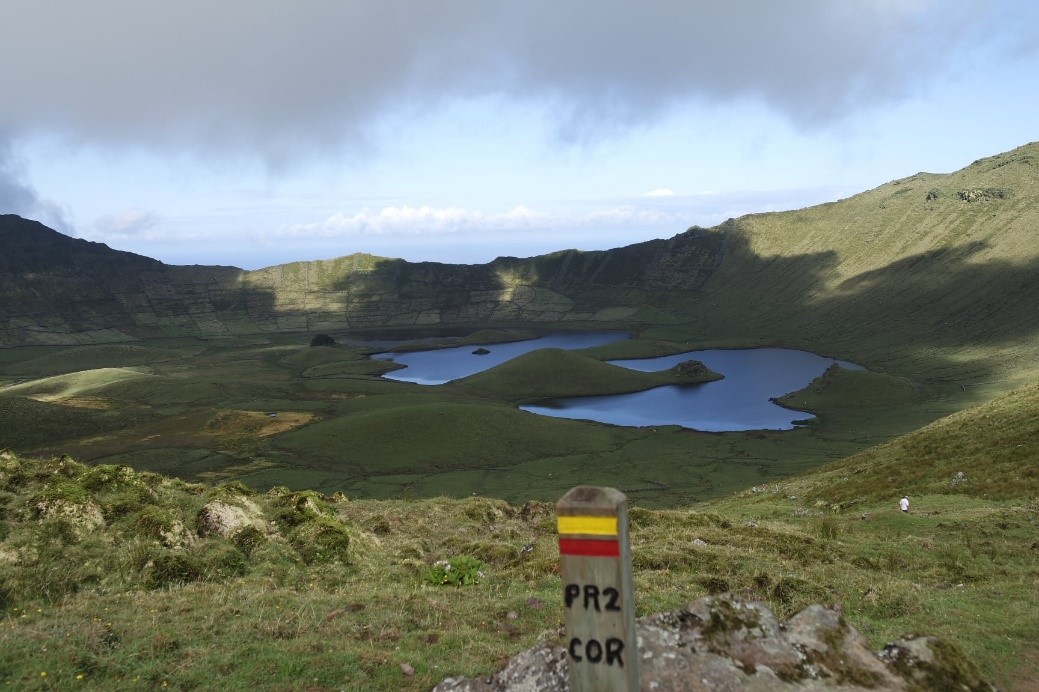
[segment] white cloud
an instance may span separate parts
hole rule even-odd
[[[380,210],[364,209],[354,213],[338,212],[318,223],[300,224],[282,227],[275,235],[302,237],[324,237],[412,235],[438,235],[467,233],[534,232],[561,229],[571,230],[636,226],[673,227],[676,232],[683,229],[683,213],[631,206],[621,206],[576,213],[551,213],[536,211],[521,205],[504,212],[492,212],[454,207],[438,208],[429,206],[413,207],[386,207]]]
[[[100,217],[94,222],[95,229],[105,237],[121,237],[141,235],[155,227],[160,219],[159,215],[155,212],[134,207],[120,212]]]
[[[652,198],[655,197],[670,197],[675,195],[675,193],[672,189],[668,188],[660,188],[644,193],[643,196]]]
[[[506,212],[492,213],[455,207],[439,208],[428,206],[417,207],[408,206],[396,207],[385,207],[380,210],[363,209],[355,213],[337,212],[319,223],[299,224],[284,227],[277,233],[281,235],[327,237],[335,236],[413,234],[446,234],[466,232],[519,230],[544,224],[550,217],[522,206],[518,206]]]

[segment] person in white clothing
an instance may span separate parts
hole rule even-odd
[[[909,501],[908,496],[903,496],[899,503],[900,510],[904,513],[909,513]]]

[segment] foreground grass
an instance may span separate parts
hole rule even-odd
[[[223,686],[289,689],[427,689],[447,675],[486,673],[534,641],[559,639],[562,621],[553,507],[537,501],[518,506],[492,499],[357,500],[277,489],[260,495],[242,486],[207,487],[112,467],[87,468],[67,459],[31,460],[5,455],[0,482],[0,684],[29,689],[84,684],[107,689],[153,687],[205,688],[218,678]],[[649,510],[635,502],[630,512],[637,609],[642,614],[673,608],[706,594],[732,590],[766,602],[784,617],[812,603],[835,603],[876,648],[907,631],[939,635],[967,651],[994,683],[1026,690],[1039,633],[1039,498],[1034,445],[1020,441],[1039,410],[1039,390],[1031,386],[824,469],[683,509]],[[200,532],[200,508],[216,500],[257,510],[255,529],[229,538]],[[436,562],[467,556],[485,563],[480,583],[462,587],[436,586],[425,580]],[[86,531],[76,511],[55,511],[56,503],[96,506],[105,524]],[[906,451],[925,444],[947,463],[919,464]],[[990,467],[963,440],[1000,453]],[[913,512],[904,516],[895,506],[902,492],[912,495]],[[953,483],[954,469],[967,468],[966,481]],[[852,478],[871,478],[860,488]]]

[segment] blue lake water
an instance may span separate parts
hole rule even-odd
[[[808,413],[777,406],[770,399],[801,389],[835,362],[846,368],[862,370],[859,366],[803,351],[787,349],[761,348],[730,350],[701,350],[657,358],[610,361],[616,365],[642,371],[660,371],[688,360],[697,360],[724,376],[723,380],[695,385],[666,386],[629,394],[558,399],[520,407],[526,411],[549,416],[591,420],[625,426],[677,425],[696,430],[716,432],[746,430],[783,430],[795,427],[793,422],[812,417]],[[580,349],[610,343],[628,337],[618,333],[594,332],[577,334],[555,334],[532,340],[483,346],[491,352],[486,355],[473,355],[477,345],[408,353],[380,353],[372,357],[404,364],[406,368],[383,375],[389,379],[435,385],[477,373],[538,348]]]
[[[481,346],[476,345],[403,353],[388,352],[373,354],[373,359],[390,360],[408,367],[384,374],[384,378],[427,385],[441,384],[477,373],[508,361],[531,351],[546,348],[556,348],[572,350],[593,347],[629,338],[627,334],[615,332],[588,332],[551,334],[540,338],[514,342],[482,345],[490,354],[476,355],[472,352]]]
[[[794,428],[794,421],[812,418],[811,414],[778,406],[769,400],[802,388],[836,362],[844,368],[862,370],[860,366],[802,351],[786,349],[762,348],[734,350],[701,350],[661,358],[613,361],[617,365],[643,371],[664,370],[689,359],[701,361],[709,368],[724,375],[725,379],[696,385],[667,386],[629,394],[560,399],[520,408],[543,415],[590,420],[626,426],[677,425],[696,430],[714,432],[749,430],[784,430]]]

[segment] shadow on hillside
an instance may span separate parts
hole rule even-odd
[[[840,259],[834,251],[767,257],[754,252],[749,235],[733,219],[711,230],[696,227],[674,237],[603,251],[564,251],[531,258],[501,258],[484,265],[453,265],[356,256],[249,272],[230,267],[169,267],[141,257],[68,238],[32,222],[4,217],[15,245],[25,257],[62,258],[53,271],[7,268],[0,277],[7,300],[0,300],[0,343],[7,345],[45,341],[103,340],[118,331],[140,339],[155,336],[201,336],[378,328],[423,329],[518,323],[547,327],[564,320],[590,327],[630,319],[634,329],[640,326],[638,311],[655,310],[673,323],[672,334],[697,340],[751,338],[835,353],[864,354],[876,360],[888,352],[908,354],[936,347],[979,345],[997,348],[1022,341],[1039,331],[1039,261],[1017,263],[987,258],[987,246],[979,242],[907,256],[887,266],[852,276],[841,275]]]
[[[729,244],[729,235],[696,228],[669,240],[655,240],[606,251],[567,250],[529,258],[502,257],[484,265],[454,265],[428,262],[412,263],[396,259],[378,259],[370,270],[349,273],[333,283],[331,291],[342,297],[340,307],[352,326],[364,327],[444,324],[483,324],[499,322],[529,322],[548,324],[564,320],[582,321],[604,319],[599,311],[620,306],[636,309],[647,303],[651,295],[660,291],[699,291],[717,270]]]
[[[841,280],[837,272],[837,257],[831,252],[785,258],[764,258],[751,253],[744,237],[734,242],[738,257],[733,257],[725,274],[710,286],[711,295],[721,297],[719,304],[744,307],[744,313],[728,316],[738,322],[744,318],[759,321],[788,321],[820,338],[831,331],[874,337],[885,335],[894,345],[949,346],[981,343],[995,345],[1016,342],[1039,331],[1039,261],[1020,263],[983,258],[988,246],[980,242],[908,256],[889,265]]]
[[[748,235],[732,220],[713,230],[694,228],[675,237],[604,251],[582,252],[570,250],[532,258],[500,258],[486,265],[452,265],[377,259],[368,270],[347,273],[333,281],[332,294],[341,297],[336,309],[352,327],[421,327],[526,322],[546,326],[565,319],[594,327],[596,316],[608,308],[627,307],[632,312],[649,306],[669,313],[687,326],[675,331],[687,338],[752,338],[834,353],[859,354],[873,361],[913,355],[927,360],[928,369],[944,367],[936,348],[982,345],[995,348],[1020,341],[1039,332],[1039,262],[1016,263],[986,258],[987,245],[979,242],[907,256],[892,264],[851,277],[841,276],[839,255],[832,251],[789,256],[761,256],[753,251]]]

